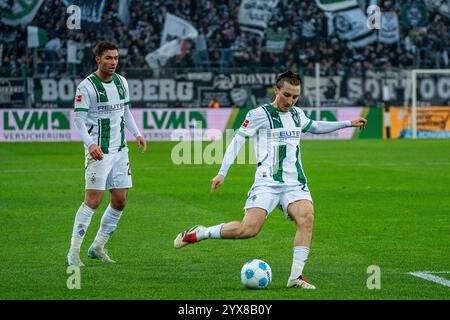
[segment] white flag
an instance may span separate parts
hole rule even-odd
[[[32,26],[27,26],[27,44],[28,48],[33,48],[43,46],[47,43],[47,32],[43,29],[38,27]]]
[[[162,46],[156,50],[146,55],[145,59],[149,66],[154,70],[158,70],[162,66],[166,64],[168,59],[181,53],[181,44],[182,40],[176,39],[166,43]]]
[[[379,31],[379,42],[387,43],[390,44],[398,42],[400,40],[399,27],[399,22],[398,17],[396,12],[381,12],[381,28]]]
[[[82,60],[84,55],[83,51],[83,47],[80,43],[70,40],[67,43],[67,62],[69,63],[80,64]]]
[[[129,14],[129,0],[119,0],[119,4],[118,15],[119,19],[126,25],[128,25],[130,17]]]
[[[167,13],[163,30],[160,46],[161,47],[168,42],[176,38],[186,39],[187,38],[193,39],[198,37],[198,31],[193,27],[191,23],[183,19],[169,13]]]

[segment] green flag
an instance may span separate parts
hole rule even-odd
[[[266,48],[268,52],[273,53],[281,53],[284,49],[286,41],[286,30],[281,30],[280,32],[276,32],[272,29],[268,29],[266,35]]]
[[[32,21],[43,2],[43,0],[22,0],[20,1],[11,1],[11,5],[2,7],[0,11],[1,20],[4,24],[13,26],[20,25],[26,26]]]
[[[28,26],[27,29],[27,44],[28,48],[40,47],[45,45],[48,41],[47,36],[47,32],[43,29],[38,27],[32,26]]]

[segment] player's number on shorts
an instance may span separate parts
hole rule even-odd
[[[131,176],[131,173],[130,162],[127,162],[128,171],[128,175]]]

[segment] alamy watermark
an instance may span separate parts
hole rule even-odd
[[[81,28],[81,8],[75,5],[71,5],[67,7],[66,13],[70,14],[70,15],[66,21],[66,25],[69,30],[80,30]]]
[[[67,288],[71,290],[76,289],[81,289],[81,276],[80,267],[76,266],[70,266],[66,269],[66,273],[69,275],[67,279],[66,284]]]
[[[367,269],[367,274],[371,275],[367,279],[366,285],[369,290],[377,289],[381,289],[381,270],[379,266],[375,265],[369,265]]]
[[[381,8],[376,5],[371,5],[367,8],[366,12],[368,16],[367,23],[366,23],[368,28],[372,30],[375,29],[381,29]]]
[[[171,135],[171,141],[179,141],[172,149],[171,154],[172,163],[176,165],[196,164],[233,164],[235,159],[237,164],[259,164],[258,161],[276,169],[280,152],[284,153],[288,144],[299,149],[298,142],[302,133],[299,129],[293,130],[280,128],[275,130],[260,130],[252,138],[248,139],[249,144],[248,149],[241,144],[237,143],[231,144],[235,135],[246,136],[241,130],[226,129],[223,135],[221,131],[216,129],[184,129],[174,130]],[[233,153],[238,156],[234,159],[225,157],[228,148],[234,148]],[[269,154],[273,154],[275,159],[269,159]],[[274,162],[269,164],[270,161]]]

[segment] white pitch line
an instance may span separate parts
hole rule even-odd
[[[424,271],[420,272],[409,272],[408,274],[433,282],[437,283],[444,286],[450,287],[450,280],[445,279],[438,276],[432,275],[430,271]],[[449,271],[442,271],[440,272],[431,272],[434,273],[450,273]]]

